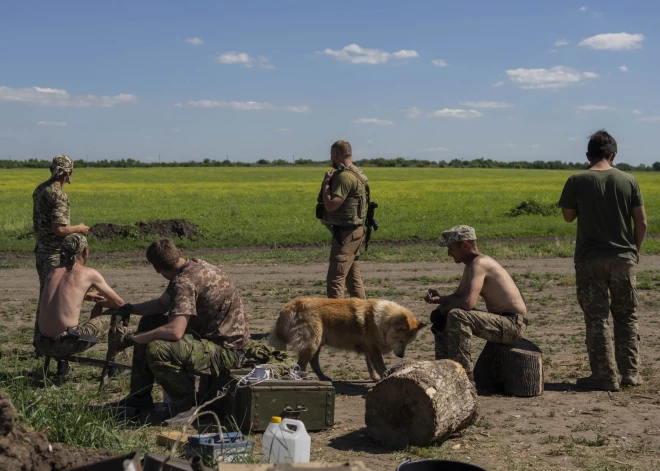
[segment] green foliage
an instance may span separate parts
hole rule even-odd
[[[540,203],[534,200],[524,200],[517,206],[506,212],[506,216],[515,217],[525,215],[554,216],[559,214],[559,209],[555,204],[547,203]]]

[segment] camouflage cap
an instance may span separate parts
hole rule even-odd
[[[465,225],[460,225],[452,228],[446,231],[443,231],[441,235],[441,239],[438,244],[443,247],[446,247],[450,245],[455,242],[464,241],[471,241],[476,240],[476,233],[475,229],[469,226]]]
[[[52,176],[56,178],[62,176],[68,172],[73,169],[73,160],[67,155],[61,154],[54,157],[51,164],[50,168]]]
[[[78,233],[73,233],[64,238],[61,247],[61,260],[66,265],[75,265],[77,257],[81,254],[84,248],[88,246],[87,240],[85,236]]]

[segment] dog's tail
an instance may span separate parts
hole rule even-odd
[[[298,308],[297,299],[285,305],[285,306],[281,309],[277,320],[269,336],[269,345],[277,349],[278,350],[285,351],[291,339],[290,337],[297,315]]]

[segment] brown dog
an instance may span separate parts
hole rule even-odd
[[[305,372],[308,362],[320,380],[330,380],[321,370],[319,361],[320,349],[324,345],[365,354],[368,370],[372,379],[379,380],[386,369],[382,355],[392,351],[398,358],[403,358],[406,346],[416,338],[417,332],[426,325],[419,322],[409,310],[391,301],[380,300],[307,298],[298,298],[283,307],[269,338],[270,345],[280,350],[286,350],[287,346],[297,354],[299,367]]]

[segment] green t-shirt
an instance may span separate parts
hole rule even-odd
[[[634,177],[615,168],[607,170],[587,170],[572,176],[567,180],[558,204],[562,208],[577,210],[577,234],[574,260],[578,262],[597,257],[618,257],[636,260],[637,250],[634,242],[632,214],[632,208],[642,206],[644,202],[638,183]]]
[[[337,196],[345,200],[351,192],[357,191],[358,187],[358,178],[348,170],[344,170],[334,175],[331,181],[331,193],[333,197]]]

